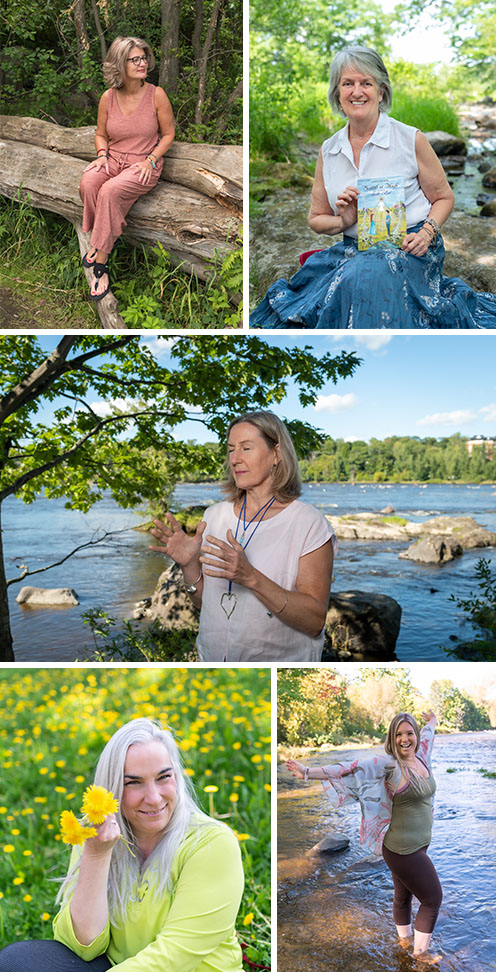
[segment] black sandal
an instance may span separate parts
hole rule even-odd
[[[92,266],[93,270],[97,283],[105,273],[109,276],[109,269],[108,262],[104,264],[96,262]],[[109,293],[110,289],[110,279],[107,288],[102,292],[97,292],[96,294],[92,294],[90,288],[90,300],[99,301]]]
[[[94,261],[90,262],[89,262],[87,258],[90,251],[88,250],[86,254],[82,257],[82,263],[84,267],[88,269],[92,269],[95,265],[96,261],[97,252],[95,249],[95,257]]]

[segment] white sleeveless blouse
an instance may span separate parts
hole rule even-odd
[[[331,208],[337,213],[336,203],[337,197],[347,186],[356,186],[359,178],[403,177],[405,182],[406,221],[408,229],[426,218],[430,212],[431,204],[423,192],[418,181],[418,165],[415,150],[415,137],[418,129],[399,122],[380,111],[377,125],[372,135],[361,151],[359,169],[355,165],[352,148],[348,137],[349,123],[323,143],[322,150],[324,184]],[[356,223],[345,230],[347,235],[356,239],[358,235],[358,224]]]

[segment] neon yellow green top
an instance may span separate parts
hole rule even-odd
[[[149,887],[145,876],[131,902],[124,922],[118,928],[109,922],[99,936],[89,945],[81,945],[75,937],[68,900],[53,921],[54,938],[64,944],[85,961],[89,961],[103,954],[122,972],[242,972],[242,956],[235,932],[235,922],[243,889],[243,875],[239,845],[234,833],[225,826],[208,825],[190,829],[173,860],[171,874],[173,890],[165,892],[161,899],[153,898],[153,878]]]

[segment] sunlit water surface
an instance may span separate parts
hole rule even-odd
[[[338,811],[332,811],[318,781],[303,785],[294,780],[281,768],[278,813],[279,898],[278,909],[278,969],[289,972],[411,972],[419,968],[411,954],[398,947],[391,911],[393,892],[391,875],[382,859],[369,854],[359,845],[359,804],[346,805]],[[433,768],[437,786],[433,834],[429,853],[437,869],[443,890],[443,901],[432,943],[441,960],[437,967],[443,972],[493,972],[496,967],[496,906],[494,896],[496,877],[496,780],[486,779],[477,771],[481,767],[496,771],[496,731],[436,737]],[[330,855],[310,855],[308,851],[328,833],[350,837],[350,849]],[[326,753],[309,761],[311,766],[368,756],[373,751],[353,750]]]
[[[149,550],[149,537],[132,529],[144,519],[137,513],[120,509],[108,496],[86,515],[64,509],[64,500],[47,500],[42,497],[29,507],[12,497],[4,503],[3,531],[8,577],[19,576],[17,565],[23,557],[32,569],[62,558],[68,551],[91,538],[97,529],[128,530],[119,540],[81,551],[62,566],[25,580],[26,584],[47,587],[74,587],[80,599],[80,606],[67,609],[27,609],[16,604],[18,584],[9,589],[17,660],[73,660],[92,645],[91,636],[82,619],[83,612],[100,605],[118,620],[131,615],[136,602],[152,593],[166,560]],[[400,661],[446,659],[441,646],[450,644],[450,636],[469,637],[471,630],[449,596],[466,597],[474,586],[474,566],[481,555],[496,564],[496,549],[472,550],[443,567],[421,565],[397,558],[406,543],[341,542],[334,572],[334,591],[358,590],[386,594],[399,601],[403,613],[396,653]],[[304,486],[303,497],[326,513],[335,515],[361,511],[378,511],[392,504],[397,514],[419,522],[438,514],[474,516],[479,523],[496,532],[496,486],[441,486],[317,484]],[[222,497],[217,484],[190,484],[177,487],[174,501],[177,506],[212,504]]]

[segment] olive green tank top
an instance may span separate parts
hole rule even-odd
[[[384,838],[384,846],[393,852],[402,855],[413,853],[430,844],[432,828],[432,804],[431,799],[436,789],[434,778],[431,773],[427,779],[412,779],[395,793],[393,800],[391,821]]]

